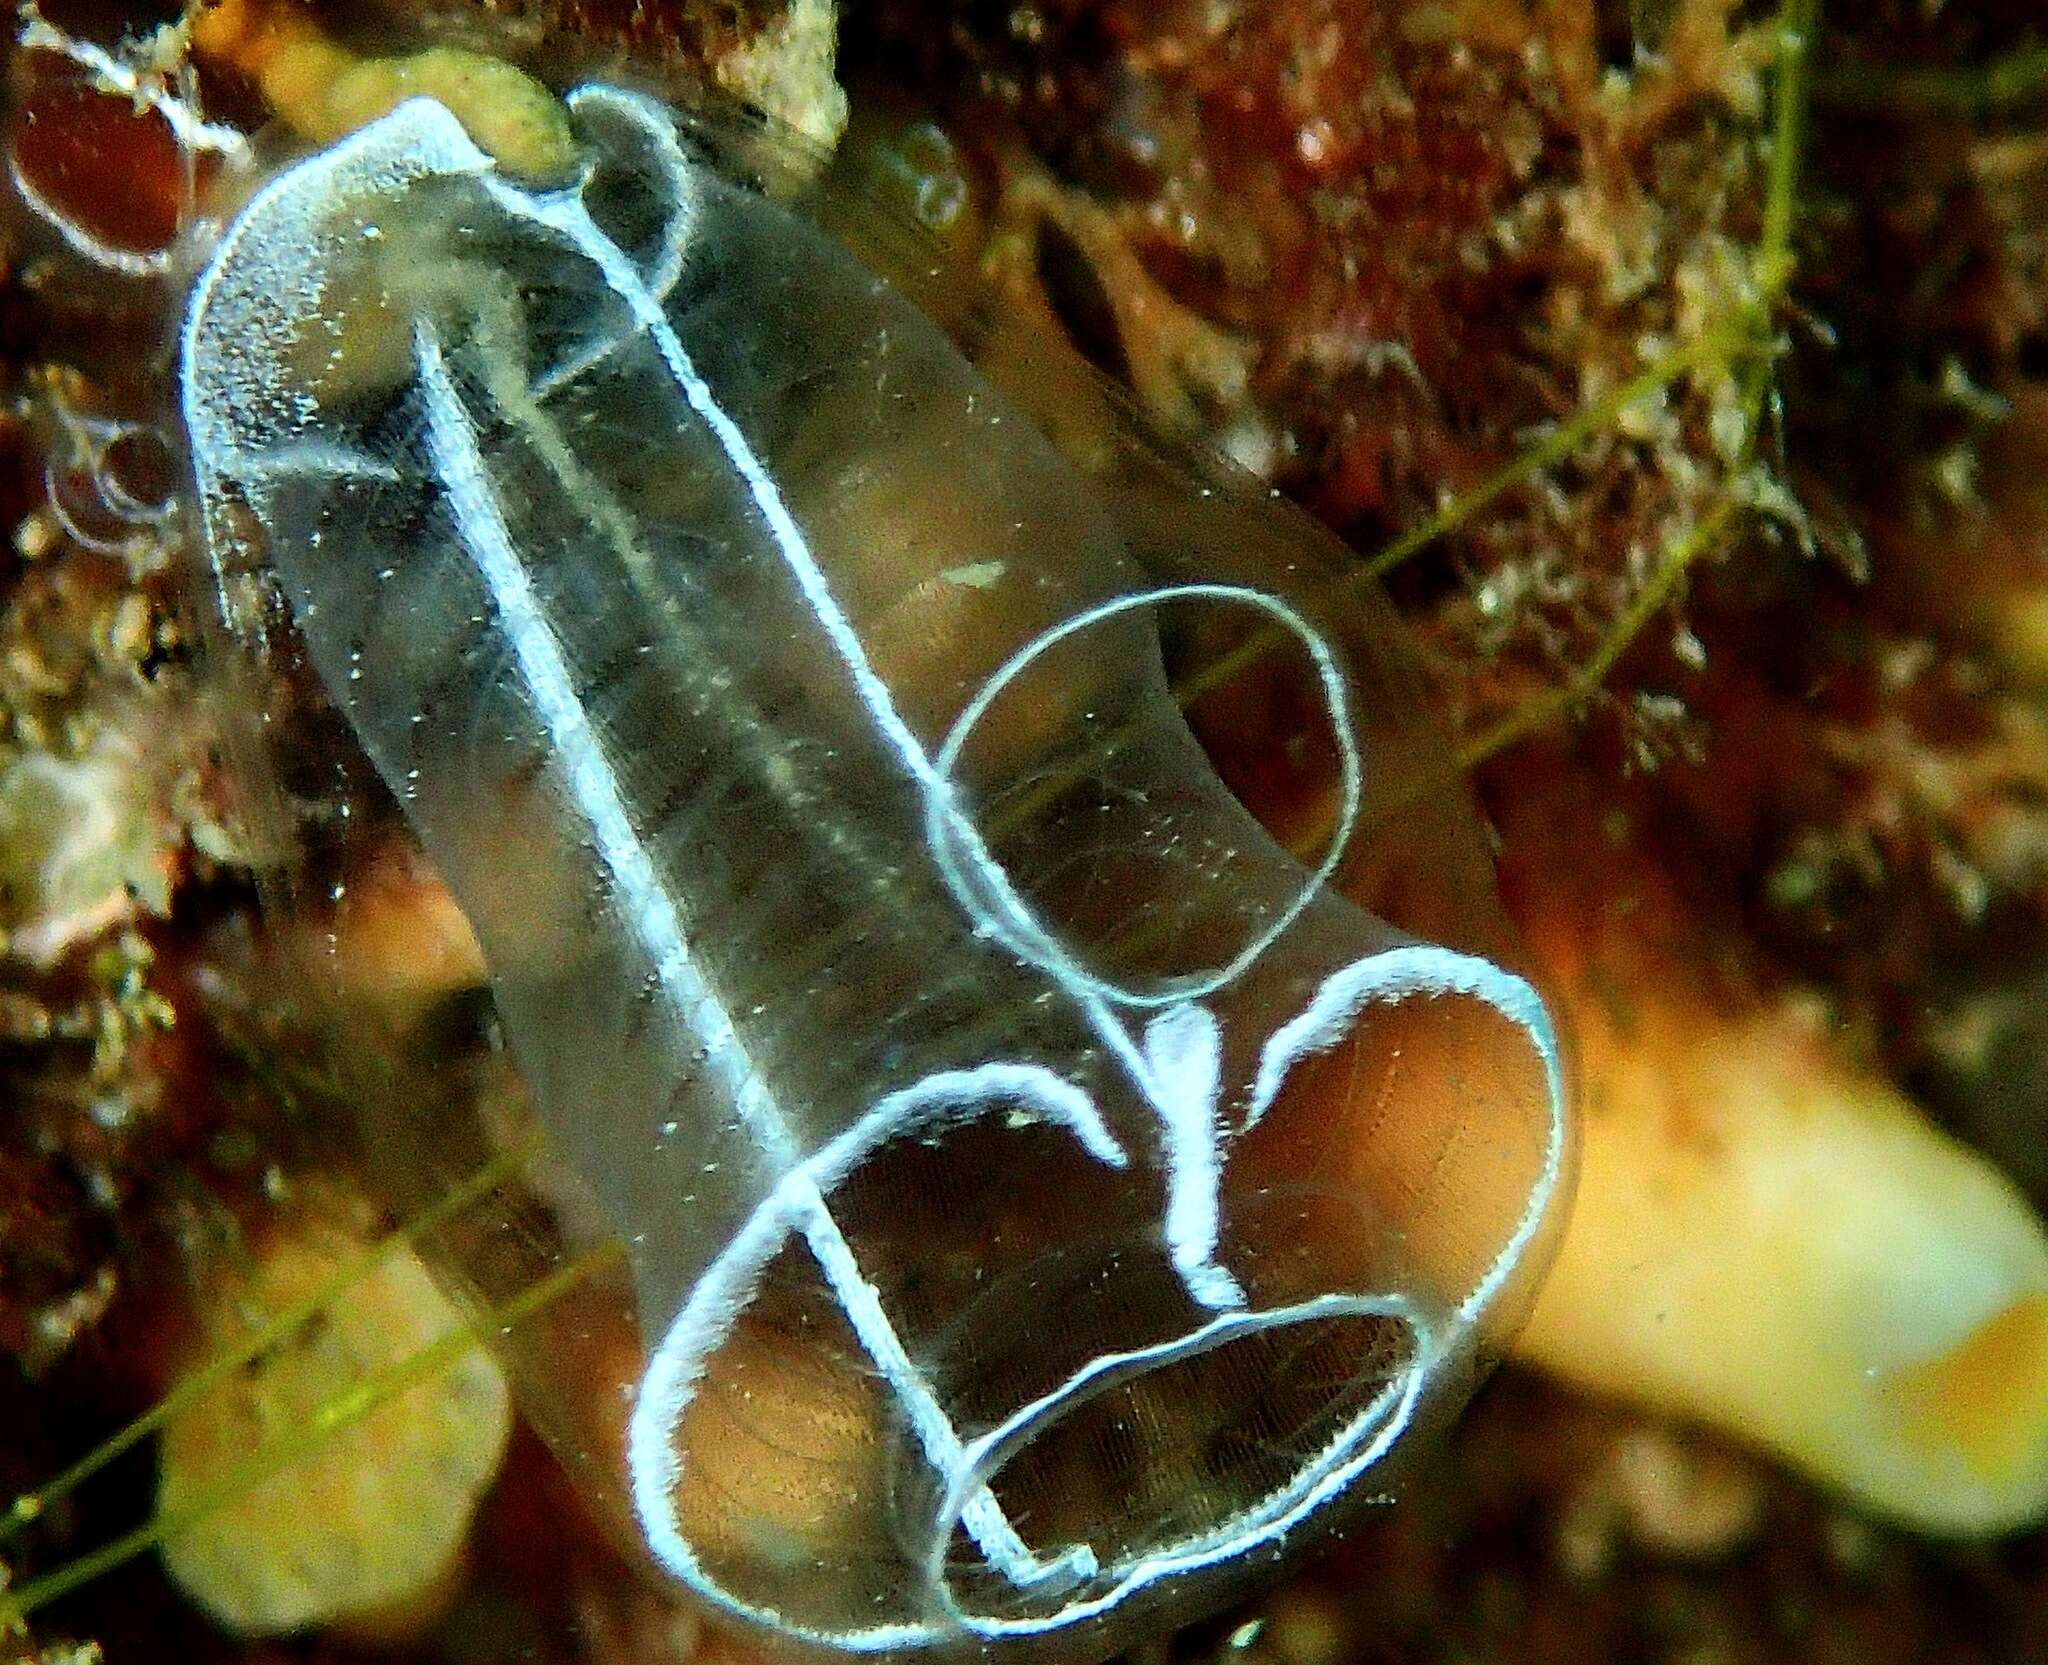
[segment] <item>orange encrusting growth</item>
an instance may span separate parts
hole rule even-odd
[[[1767,1448],[1864,1504],[1925,1530],[1970,1535],[2017,1529],[2048,1512],[2048,1230],[2017,1188],[1983,1159],[1931,1125],[1912,1101],[1851,1051],[1810,1000],[1758,988],[1680,905],[1676,884],[1619,823],[1590,830],[1563,790],[1545,807],[1523,804],[1510,831],[1510,890],[1580,1045],[1585,1087],[1581,1181],[1559,1257],[1518,1349],[1522,1357],[1584,1387],[1708,1421]]]
[[[2015,1478],[2033,1455],[2027,1435],[2048,1405],[2048,1294],[2020,1297],[1978,1327],[1948,1353],[1893,1373],[1885,1385],[1896,1401],[1909,1439],[1934,1451],[1947,1447],[1959,1452],[1970,1471],[1989,1485]]]

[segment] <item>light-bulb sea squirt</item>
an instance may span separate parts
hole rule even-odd
[[[476,936],[506,1054],[579,1204],[626,1243],[641,1355],[615,1469],[650,1559],[711,1606],[793,1641],[858,1653],[1056,1639],[1093,1648],[1207,1607],[1380,1485],[1421,1430],[1450,1411],[1521,1305],[1565,1188],[1564,1063],[1538,991],[1483,946],[1498,926],[1467,827],[1402,829],[1443,877],[1416,919],[1467,921],[1445,941],[1369,913],[1329,882],[1372,847],[1377,796],[1414,693],[1377,662],[1373,618],[1323,593],[1331,550],[1305,523],[1151,460],[1128,479],[1084,476],[909,298],[798,211],[745,182],[706,127],[639,93],[589,84],[565,100],[582,160],[565,185],[503,173],[442,104],[417,98],[272,178],[229,227],[192,294],[180,373],[212,587],[230,635],[256,656],[302,655]],[[1184,655],[1260,641],[1317,699],[1341,784],[1337,836],[1306,862],[1282,850],[1217,776],[1174,696]]]

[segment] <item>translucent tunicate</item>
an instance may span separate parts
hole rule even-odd
[[[585,162],[571,185],[541,190],[499,172],[443,106],[418,99],[272,179],[235,220],[195,289],[183,340],[182,391],[215,593],[234,638],[267,663],[302,655],[476,936],[504,1049],[549,1147],[555,1232],[624,1240],[635,1316],[630,1412],[615,1448],[549,1405],[598,1396],[569,1349],[527,1358],[524,1391],[601,1491],[615,1484],[651,1560],[706,1602],[789,1640],[867,1653],[1050,1638],[1071,1658],[1209,1607],[1383,1485],[1420,1431],[1453,1409],[1524,1298],[1560,1199],[1567,1152],[1559,1046],[1536,990],[1511,968],[1472,829],[1443,798],[1385,825],[1383,782],[1414,759],[1418,695],[1381,611],[1325,592],[1332,548],[1285,511],[1164,461],[1121,423],[1084,473],[905,295],[799,210],[754,187],[704,126],[636,93],[586,85],[566,100]],[[1218,655],[1288,674],[1316,713],[1301,739],[1334,759],[1335,835],[1304,862],[1284,850],[1216,774],[1175,693]],[[373,1140],[409,1152],[482,1141],[416,1100],[365,1090]],[[1337,885],[1371,869],[1413,904],[1398,929]],[[359,887],[313,888],[338,944]],[[361,837],[361,816],[314,827],[313,841]],[[307,756],[276,712],[283,775]],[[1212,699],[1251,698],[1245,678],[1210,677]]]

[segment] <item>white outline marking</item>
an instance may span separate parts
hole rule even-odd
[[[1266,592],[1226,583],[1177,583],[1149,588],[1099,603],[1041,632],[1012,653],[981,687],[953,723],[936,754],[936,770],[949,787],[944,797],[928,801],[928,837],[963,908],[1028,962],[1040,966],[1065,987],[1083,989],[1108,1003],[1138,1007],[1170,1006],[1205,997],[1235,980],[1298,919],[1336,870],[1355,830],[1363,799],[1363,769],[1344,672],[1327,642],[1294,607]],[[1047,650],[1113,616],[1187,599],[1244,603],[1270,615],[1301,641],[1312,659],[1329,705],[1329,719],[1339,752],[1339,810],[1326,855],[1306,876],[1301,890],[1264,930],[1223,966],[1173,979],[1168,990],[1153,995],[1126,990],[1093,975],[1068,955],[1053,933],[1039,923],[970,824],[954,807],[949,784],[970,734],[1008,685]],[[955,838],[964,844],[973,871],[963,873],[950,853]],[[976,880],[989,888],[995,911],[974,890]]]
[[[1418,995],[1461,994],[1484,1001],[1529,1034],[1543,1068],[1552,1114],[1540,1169],[1525,1211],[1494,1261],[1456,1312],[1460,1322],[1474,1322],[1499,1291],[1540,1228],[1562,1173],[1565,1151],[1562,1109],[1565,1098],[1562,1058],[1553,1021],[1539,994],[1526,980],[1480,958],[1433,945],[1417,943],[1385,951],[1334,974],[1318,990],[1307,1008],[1273,1034],[1265,1045],[1240,1131],[1254,1127],[1277,1097],[1289,1068],[1301,1057],[1332,1048],[1346,1038],[1349,1023],[1366,1004]]]
[[[949,1614],[964,1628],[984,1637],[1040,1634],[1097,1616],[1153,1583],[1230,1560],[1281,1538],[1383,1457],[1408,1425],[1434,1365],[1435,1328],[1413,1303],[1400,1296],[1350,1296],[1333,1294],[1262,1312],[1224,1314],[1171,1343],[1104,1356],[969,1445],[972,1467],[959,1477],[941,1506],[926,1565],[926,1578],[938,1591]],[[1211,1529],[1139,1556],[1110,1588],[1041,1619],[1011,1620],[969,1614],[957,1605],[943,1567],[954,1525],[965,1518],[961,1498],[988,1490],[995,1471],[1063,1412],[1138,1374],[1201,1355],[1242,1336],[1298,1324],[1359,1316],[1390,1317],[1402,1323],[1414,1340],[1412,1355],[1374,1399],[1325,1444],[1321,1455],[1295,1472],[1292,1482]]]

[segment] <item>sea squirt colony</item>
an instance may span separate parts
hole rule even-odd
[[[1208,1609],[1385,1483],[1421,1431],[1450,1413],[1523,1304],[1561,1202],[1568,1148],[1560,1048],[1535,988],[1489,950],[1499,923],[1468,825],[1399,823],[1450,943],[1412,935],[1353,901],[1346,875],[1379,861],[1386,760],[1417,719],[1380,615],[1325,591],[1339,555],[1310,526],[1254,494],[1173,468],[1129,432],[1100,476],[1082,473],[902,290],[740,169],[714,124],[627,89],[586,84],[565,100],[582,159],[573,179],[536,183],[499,168],[443,104],[417,98],[271,178],[225,231],[189,302],[179,381],[212,585],[230,638],[259,661],[301,651],[477,936],[502,1037],[551,1148],[626,1245],[644,1356],[616,1469],[646,1551],[701,1600],[783,1637],[836,1650],[960,1649],[1049,1637],[1071,1656]],[[1336,836],[1305,862],[1277,844],[1217,775],[1175,697],[1182,658],[1255,644],[1311,690],[1335,766]]]

